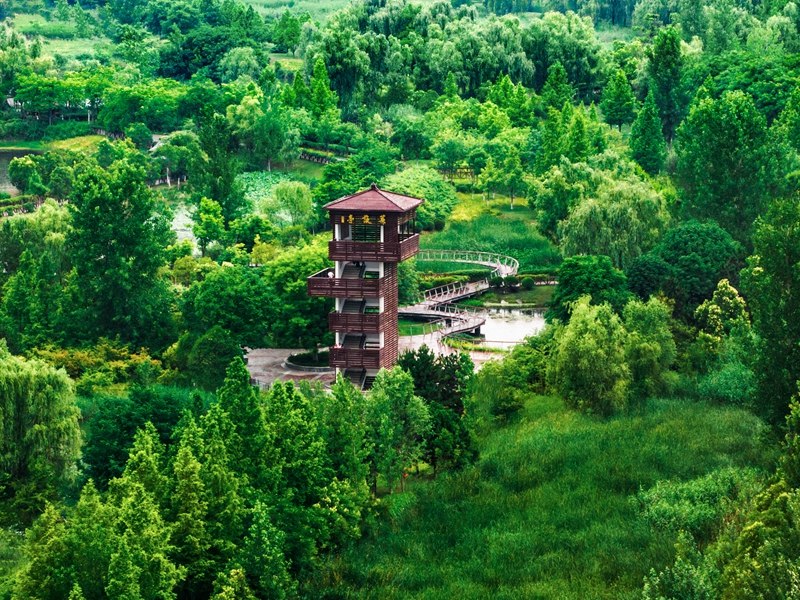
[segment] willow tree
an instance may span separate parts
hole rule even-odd
[[[23,521],[27,521],[42,509],[46,494],[65,473],[78,456],[80,444],[79,411],[73,401],[72,384],[65,371],[56,369],[38,360],[25,360],[11,355],[4,341],[0,339],[0,473],[11,481],[2,495],[12,494]]]

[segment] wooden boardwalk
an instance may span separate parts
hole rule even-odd
[[[487,277],[477,282],[448,284],[424,292],[422,300],[414,305],[401,307],[397,310],[400,316],[419,317],[431,320],[423,326],[423,335],[439,340],[452,335],[470,332],[477,332],[486,320],[485,309],[459,307],[453,303],[476,295],[488,289],[492,278],[516,275],[520,265],[515,258],[493,253],[445,250],[421,250],[415,259],[420,262],[431,261],[466,263],[488,267],[492,270]]]

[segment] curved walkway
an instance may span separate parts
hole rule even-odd
[[[430,337],[434,351],[449,353],[439,340],[454,334],[477,331],[486,322],[485,309],[460,307],[451,303],[477,295],[490,288],[490,280],[495,277],[505,277],[518,274],[519,262],[511,257],[494,253],[451,250],[421,250],[416,257],[417,261],[423,262],[428,261],[452,262],[473,264],[491,268],[490,274],[480,281],[467,283],[452,283],[425,291],[421,303],[409,306],[401,307],[397,310],[400,316],[414,316],[427,318],[432,320],[423,326],[423,338]],[[415,345],[415,340],[409,340],[411,346]]]

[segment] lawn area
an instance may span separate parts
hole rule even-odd
[[[291,163],[287,170],[293,179],[303,181],[307,183],[314,180],[318,181],[322,179],[322,173],[325,165],[320,164],[305,160],[297,159]]]
[[[103,136],[95,135],[90,135],[66,139],[67,140],[58,140],[48,143],[49,148],[61,150],[67,150],[89,154],[96,152],[101,141],[105,139]]]
[[[47,146],[40,141],[5,141],[0,143],[0,150],[8,151],[23,150],[38,150],[43,151],[47,149]]]
[[[273,53],[269,55],[271,62],[279,63],[284,70],[298,71],[302,69],[303,65],[303,59],[294,57],[288,54]]]
[[[641,598],[643,577],[653,568],[662,569],[672,560],[677,533],[655,529],[638,515],[632,496],[662,480],[689,480],[725,466],[771,468],[776,454],[766,445],[763,425],[756,417],[742,410],[686,401],[653,400],[642,414],[622,415],[603,420],[567,410],[559,398],[530,396],[519,421],[488,433],[480,441],[481,458],[475,466],[433,482],[410,481],[406,493],[388,498],[388,514],[372,534],[330,560],[329,569],[319,584],[330,589],[319,598],[444,600],[595,599],[633,600]]]

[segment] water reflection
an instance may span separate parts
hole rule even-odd
[[[538,334],[545,326],[543,311],[531,309],[505,308],[492,308],[487,311],[486,323],[481,327],[481,332],[485,337],[486,343],[495,348],[510,348],[521,341],[526,337]]]

